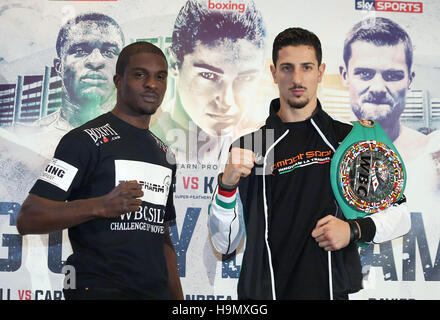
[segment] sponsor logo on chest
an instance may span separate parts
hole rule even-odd
[[[171,181],[172,169],[163,166],[140,161],[128,160],[115,160],[115,185],[125,181],[135,180],[142,185],[142,190],[144,194],[142,198],[143,203],[136,211],[124,213],[121,217],[120,221],[110,223],[110,231],[134,231],[138,230],[161,234],[165,233],[163,223],[164,223],[165,209],[172,180]],[[162,208],[155,206],[164,206]]]
[[[167,201],[169,191],[171,184],[172,169],[163,166],[145,162],[129,160],[115,160],[115,186],[124,181],[136,180],[143,186],[142,190],[144,193],[142,200],[153,204],[165,206]]]
[[[92,139],[94,143],[98,146],[105,143],[116,140],[121,138],[120,137],[119,135],[108,123],[103,126],[95,128],[84,129],[83,131],[87,133]]]
[[[296,169],[312,165],[320,165],[330,163],[332,154],[333,153],[331,150],[327,150],[323,151],[316,150],[314,151],[306,151],[308,152],[298,154],[292,157],[289,157],[279,161],[276,161],[274,165],[271,167],[272,175],[290,173]]]

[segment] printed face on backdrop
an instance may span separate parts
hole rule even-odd
[[[123,46],[123,42],[119,30],[111,24],[105,23],[98,23],[91,21],[80,21],[79,23],[70,28],[65,44],[61,51],[60,59],[54,59],[55,68],[62,78],[64,89],[70,102],[81,107],[93,107],[104,103],[111,97],[114,92],[114,87],[112,79],[114,74],[117,57]]]
[[[233,41],[229,39],[219,39],[210,46],[200,43],[196,44],[193,52],[185,55],[181,67],[176,71],[177,79],[177,89],[180,101],[185,111],[198,127],[210,135],[220,135],[230,133],[249,108],[257,89],[257,81],[263,65],[263,50],[258,48],[248,40],[240,39]]]
[[[363,41],[354,41],[351,46],[352,53],[347,66],[340,68],[343,83],[349,90],[351,105],[353,112],[358,119],[363,119],[376,120],[385,128],[390,126],[399,120],[402,113],[404,111],[407,91],[414,77],[414,73],[410,73],[406,61],[404,44],[400,41],[397,45],[385,46],[376,46],[375,44]]]
[[[125,108],[125,111],[131,114],[146,115],[150,115],[154,114],[162,102],[166,91],[168,67],[167,62],[163,57],[156,54],[143,52],[131,56],[122,76],[117,74],[114,78],[114,82],[118,92],[118,103]]]
[[[280,94],[280,100],[287,104],[293,108],[303,108],[317,97],[317,88],[322,79],[325,69],[325,63],[318,66],[318,62],[314,48],[306,45],[293,46],[289,45],[282,48],[278,51],[278,58],[276,66],[271,65],[271,70],[274,81],[278,86]]]

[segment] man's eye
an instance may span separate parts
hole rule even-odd
[[[285,72],[289,72],[293,69],[292,66],[287,65],[283,65],[281,68],[282,71]]]
[[[250,82],[256,79],[256,75],[252,74],[248,74],[250,75],[241,75],[237,76],[236,80],[240,82]]]
[[[202,78],[216,82],[219,81],[220,77],[216,74],[211,72],[201,72],[200,74]]]
[[[145,74],[143,73],[135,73],[135,77],[140,79],[145,77]]]
[[[74,49],[74,54],[77,56],[83,56],[87,54],[87,52],[82,48],[79,47]]]
[[[107,49],[102,52],[102,55],[109,58],[113,58],[118,55],[117,51],[113,49]]]
[[[382,74],[383,79],[386,81],[398,81],[402,80],[405,76],[405,75],[403,71],[384,71]]]
[[[161,75],[163,74],[159,75],[158,74],[157,79],[160,81],[166,81],[167,80],[167,76],[165,75]]]
[[[355,75],[359,76],[361,80],[367,81],[373,79],[373,78],[375,75],[375,71],[366,70],[363,70],[355,72]]]

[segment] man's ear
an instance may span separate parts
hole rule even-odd
[[[172,77],[176,77],[179,75],[178,62],[176,57],[174,53],[170,50],[168,51],[169,67],[169,73]]]
[[[56,58],[53,60],[54,68],[59,75],[61,76],[62,71],[61,73],[62,65],[61,60],[58,58]]]
[[[176,63],[170,63],[169,70],[169,74],[170,76],[175,78],[178,77],[179,73],[178,64]]]
[[[121,82],[121,76],[117,74],[116,73],[113,77],[113,81],[116,88],[117,89],[119,89]]]
[[[323,76],[325,72],[326,65],[325,63],[321,63],[321,64],[318,69],[319,71],[319,82],[321,82],[323,78]]]
[[[276,68],[272,63],[270,66],[270,70],[275,84],[277,84],[278,83],[276,77]]]
[[[415,76],[415,72],[411,72],[409,75],[408,85],[408,89],[410,89],[410,87],[413,81]]]
[[[342,64],[339,68],[339,72],[341,77],[341,80],[344,86],[347,87],[348,87],[347,72],[347,70],[345,66],[343,65]]]

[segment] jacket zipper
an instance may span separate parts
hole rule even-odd
[[[330,249],[328,252],[328,263],[329,283],[329,292],[330,300],[333,300],[333,290],[332,271],[332,255]],[[312,118],[311,122],[315,129],[321,137],[326,144],[332,149],[333,153],[335,153],[335,149],[328,140],[316,124]],[[338,206],[336,206],[337,209],[335,215],[336,217],[338,214]]]
[[[272,262],[271,253],[269,245],[268,234],[268,213],[267,208],[266,185],[266,170],[267,162],[266,164],[267,156],[272,149],[289,133],[289,129],[287,129],[282,136],[277,139],[268,149],[264,157],[263,168],[263,176],[262,174],[263,182],[263,198],[265,218],[265,241],[268,255],[269,263],[269,268],[271,280],[272,298],[274,300],[276,300],[275,282],[274,278],[274,274]]]

